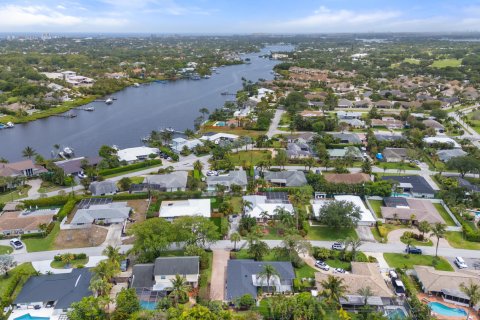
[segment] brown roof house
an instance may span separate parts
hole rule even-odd
[[[364,305],[363,297],[358,294],[359,290],[368,286],[372,291],[372,296],[368,298],[368,304],[375,307],[383,307],[394,294],[392,290],[387,285],[381,274],[378,264],[374,263],[356,262],[351,262],[351,273],[343,273],[336,274],[333,276],[343,279],[346,286],[346,294],[347,299],[340,299],[343,308],[350,309]],[[315,275],[316,286],[319,291],[323,290],[321,282],[328,279],[331,274],[321,272],[317,272]]]
[[[444,219],[440,215],[431,201],[427,200],[413,199],[402,197],[387,197],[383,199],[385,206],[380,208],[383,217],[386,221],[391,220],[398,220],[404,222],[408,222],[413,220],[413,224],[421,221],[426,221],[432,224],[435,223],[445,223]]]
[[[0,163],[0,176],[7,177],[23,176],[28,177],[34,176],[40,173],[47,172],[47,170],[41,166],[37,165],[36,166],[32,160],[26,160],[17,162],[9,163]]]
[[[34,209],[30,210],[25,210],[21,212],[17,211],[2,212],[0,216],[0,234],[7,236],[13,236],[22,234],[35,233],[41,232],[40,227],[43,223],[47,225],[53,221],[53,217],[58,213],[59,209],[39,209],[37,210]]]
[[[325,174],[324,176],[326,181],[331,183],[338,184],[359,184],[371,181],[370,177],[368,174],[362,173],[356,173],[338,174],[332,173],[330,174]]]
[[[436,120],[426,119],[428,120],[424,120],[423,123],[427,128],[432,128],[438,133],[444,133],[445,129],[444,126],[437,121]]]

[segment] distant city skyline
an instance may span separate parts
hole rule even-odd
[[[308,0],[286,1],[260,0],[229,1],[225,0],[157,0],[34,0],[28,1],[0,0],[0,32],[76,32],[121,33],[183,33],[200,34],[261,33],[328,33],[343,32],[347,33],[384,32],[451,32],[480,31],[480,1],[456,1],[430,0],[414,1],[410,0],[400,1],[368,0],[362,1],[332,0],[314,1]]]

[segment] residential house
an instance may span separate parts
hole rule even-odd
[[[392,290],[387,286],[386,282],[382,276],[381,272],[377,263],[355,262],[351,262],[351,273],[338,273],[333,276],[343,280],[343,282],[346,287],[345,298],[340,298],[340,303],[345,310],[353,310],[362,308],[365,304],[364,297],[357,293],[362,289],[369,287],[372,294],[367,300],[368,305],[377,309],[381,309],[385,306],[391,305],[391,299],[394,294]],[[320,272],[316,272],[315,277],[316,287],[319,292],[324,290],[322,282],[326,281],[331,274]]]
[[[238,139],[240,137],[237,135],[225,133],[207,133],[200,137],[200,140],[209,141],[216,143],[214,144],[219,144],[222,142],[232,142]]]
[[[62,169],[66,175],[77,175],[83,173],[83,165],[85,164],[89,166],[93,166],[94,167],[98,165],[102,159],[102,157],[77,157],[79,158],[68,159],[54,162],[54,165]]]
[[[435,191],[426,180],[422,176],[412,175],[408,175],[404,176],[382,176],[381,178],[382,180],[395,181],[398,183],[397,188],[401,190],[402,193],[406,193],[411,195],[417,198],[434,198],[435,195]]]
[[[353,105],[352,101],[345,99],[344,100],[343,98],[338,100],[338,105],[337,103],[338,108],[352,108],[353,106]]]
[[[21,176],[26,177],[31,177],[36,176],[41,173],[47,172],[47,170],[41,166],[35,165],[32,160],[28,159],[23,161],[8,163],[0,163],[0,176],[5,177],[17,177]]]
[[[154,263],[142,264],[137,264],[133,266],[132,275],[130,281],[130,287],[136,289],[137,294],[142,301],[146,301],[142,298],[147,297],[147,303],[149,298],[156,298],[156,295],[151,293],[162,292],[170,292],[172,289],[172,281],[178,275],[182,276],[192,288],[197,288],[199,279],[199,256],[179,256],[177,257],[159,257],[155,259]]]
[[[451,138],[446,136],[435,136],[433,137],[427,137],[423,138],[423,140],[427,145],[444,144],[449,144],[454,148],[461,148],[461,145],[457,142]]]
[[[461,149],[448,149],[444,150],[438,150],[437,153],[438,158],[443,162],[446,162],[455,157],[459,157],[466,156],[468,153],[464,151]]]
[[[155,175],[149,175],[145,177],[144,181],[140,184],[136,184],[131,186],[131,192],[141,192],[147,190],[155,190],[164,192],[185,191],[186,189],[188,177],[188,171],[175,171],[167,174]]]
[[[273,217],[277,214],[276,210],[282,209],[292,214],[295,212],[293,206],[288,199],[288,194],[280,192],[269,192],[264,195],[247,195],[242,197],[244,201],[251,204],[251,207],[247,206],[244,207],[245,216],[246,215],[253,217],[260,221]],[[265,217],[263,213],[267,213]]]
[[[70,308],[73,303],[78,302],[83,298],[93,295],[89,287],[92,276],[89,268],[77,268],[68,273],[50,274],[31,276],[26,282],[12,304],[13,309],[10,316],[11,319],[66,319],[66,311]]]
[[[444,133],[445,131],[445,130],[444,126],[437,121],[436,120],[428,119],[426,120],[424,120],[423,123],[427,128],[432,128],[438,133]]]
[[[407,149],[405,148],[385,148],[382,154],[386,162],[401,162],[406,160],[408,156],[407,155]]]
[[[117,193],[118,192],[118,188],[115,182],[106,180],[104,181],[96,181],[91,183],[89,187],[89,190],[93,196],[97,196],[112,195]]]
[[[341,144],[361,144],[362,142],[360,138],[357,134],[353,133],[346,133],[334,132],[330,132],[332,133],[327,133],[329,134],[336,139],[339,139]]]
[[[23,234],[38,233],[42,232],[42,225],[49,225],[53,220],[54,216],[58,213],[59,209],[42,209],[38,210],[34,208],[27,209],[22,211],[17,210],[19,204],[12,203],[12,205],[8,207],[6,206],[0,214],[0,234],[6,236],[14,236]]]
[[[465,188],[468,192],[473,193],[475,193],[480,192],[480,186],[476,185],[465,179],[460,177],[455,177],[458,182],[458,186],[461,187]],[[5,208],[4,209],[5,211]]]
[[[339,149],[328,149],[327,151],[329,155],[329,159],[332,160],[344,159],[345,157],[350,156],[355,160],[353,161],[361,161],[363,160],[363,156],[360,150],[356,147],[347,147],[349,148]]]
[[[313,110],[302,110],[304,111],[300,112],[300,116],[304,118],[319,118],[324,116],[324,112],[320,110],[317,111]]]
[[[353,103],[355,108],[369,108],[371,105],[371,101],[367,99],[363,99],[365,100],[354,101],[354,103]]]
[[[361,119],[362,113],[358,112],[342,111],[338,111],[337,114],[337,116],[339,120],[354,119]]]
[[[346,123],[349,127],[356,128],[365,128],[366,126],[365,121],[358,119],[341,119],[337,121],[340,123]]]
[[[470,297],[463,292],[462,285],[468,285],[471,283],[478,286],[480,285],[480,271],[469,269],[460,269],[454,272],[437,270],[433,267],[427,266],[419,266],[417,265],[413,267],[414,270],[413,275],[417,278],[424,293],[442,298],[444,301],[464,306],[469,306],[470,302]]]
[[[151,155],[155,155],[155,158],[159,153],[159,149],[157,148],[153,148],[142,146],[143,147],[138,147],[128,148],[120,150],[117,151],[117,155],[120,161],[124,161],[128,163],[133,163],[139,161],[147,160],[150,156]]]
[[[132,208],[127,205],[127,202],[109,202],[111,203],[99,204],[95,204],[91,205],[83,206],[77,210],[74,216],[69,224],[78,228],[87,228],[95,224],[122,224],[129,218]]]
[[[249,294],[256,299],[258,294],[259,289],[267,293],[269,289],[278,293],[293,292],[293,281],[295,278],[295,273],[291,262],[283,261],[264,261],[244,260],[241,259],[237,260],[227,260],[226,298],[227,301],[234,301],[244,295]],[[272,266],[279,274],[270,278],[268,284],[266,277],[261,275],[262,271],[266,265]]]
[[[313,154],[311,148],[304,140],[299,139],[298,138],[296,142],[291,142],[287,144],[287,154],[290,160],[291,159],[301,159],[306,158],[313,157]]]
[[[382,131],[380,132],[374,132],[374,134],[375,138],[379,141],[395,141],[406,140],[404,136],[400,133],[394,132],[388,132]]]
[[[307,179],[306,181],[305,173],[302,171],[288,170],[290,171],[268,171],[264,173],[264,179],[271,184],[276,186],[289,187],[296,187],[303,186],[307,184]]]
[[[330,183],[337,184],[350,184],[348,185],[357,184],[362,184],[371,181],[371,179],[369,175],[364,173],[347,173],[343,174],[329,173],[325,173],[324,176],[325,180]]]
[[[402,129],[404,126],[404,122],[400,120],[398,120],[392,117],[382,117],[382,119],[372,119],[371,122],[371,126],[374,127],[385,127],[392,130],[397,129]]]
[[[210,191],[215,191],[217,185],[221,185],[225,186],[227,191],[230,191],[232,185],[237,185],[241,187],[244,192],[248,183],[247,178],[246,172],[243,170],[239,170],[237,171],[230,171],[225,174],[220,174],[217,176],[209,176],[206,178],[207,190]]]
[[[210,218],[211,214],[211,199],[187,199],[189,200],[162,201],[159,213],[159,217],[164,218],[168,220],[172,220],[178,217],[189,216],[199,216],[207,218]]]
[[[444,224],[445,222],[434,206],[431,201],[427,200],[414,199],[402,197],[385,197],[383,200],[385,206],[381,207],[381,211],[383,218],[387,221],[400,221],[403,223],[411,223],[416,224],[421,221],[426,221],[431,224],[438,223]]]
[[[387,100],[381,100],[379,101],[374,103],[375,106],[380,109],[389,109],[393,107],[393,103]]]
[[[360,197],[352,195],[335,195],[334,200],[324,199],[314,199],[312,205],[313,215],[317,220],[319,217],[319,213],[322,207],[334,201],[344,201],[349,202],[360,209],[360,218],[357,223],[362,226],[371,226],[376,223],[376,219],[371,211],[367,208],[363,202]]]
[[[173,139],[171,144],[170,145],[173,151],[177,153],[178,153],[182,152],[185,148],[189,150],[191,150],[197,146],[202,145],[203,145],[203,142],[198,139],[189,139],[189,140],[179,137],[174,139]]]

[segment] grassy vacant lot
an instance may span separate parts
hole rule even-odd
[[[478,242],[471,242],[464,239],[462,232],[447,232],[446,235],[446,239],[451,246],[455,248],[467,249],[474,250],[480,250],[480,243]]]
[[[445,223],[449,226],[456,226],[455,222],[445,209],[440,203],[435,203],[434,205],[438,212],[445,221]]]
[[[19,199],[24,198],[28,195],[28,191],[31,187],[29,185],[25,185],[25,186],[20,187],[15,190],[8,192],[4,193],[0,193],[0,203],[5,203]]]
[[[437,60],[432,63],[431,67],[436,68],[456,67],[458,67],[460,66],[462,61],[459,59],[444,59],[440,60]]]
[[[392,169],[397,170],[420,170],[420,168],[414,164],[410,163],[401,163],[387,162],[383,162],[376,165],[382,170],[385,168],[388,170]]]
[[[21,273],[25,274],[25,277],[23,277],[19,284],[12,295],[11,297],[13,300],[20,291],[24,283],[28,280],[29,276],[35,272],[34,268],[32,267],[31,263],[25,263],[16,267],[8,272],[8,276],[2,275],[4,276],[0,276],[0,293],[5,291],[13,279],[15,275]]]
[[[312,226],[309,231],[307,237],[308,240],[319,240],[336,241],[334,240],[344,239],[348,237],[358,238],[355,230],[347,228],[335,229],[325,226]]]
[[[69,268],[76,268],[80,266],[84,266],[88,263],[89,259],[88,257],[84,259],[76,259],[71,261],[68,267]],[[63,261],[55,261],[55,260],[50,263],[51,267],[57,269],[63,269],[67,266],[66,265]]]
[[[382,218],[381,209],[380,209],[383,205],[383,201],[381,200],[368,200],[377,218]]]
[[[235,153],[230,156],[230,158],[233,163],[233,164],[238,166],[242,165],[244,161],[251,163],[251,164],[256,165],[259,161],[266,160],[271,156],[271,152],[267,150],[253,150],[249,151],[242,151]]]
[[[401,268],[412,269],[414,265],[434,266],[436,270],[449,271],[453,271],[453,268],[447,260],[441,257],[438,257],[438,262],[434,265],[435,256],[422,255],[410,254],[410,255],[394,253],[384,253],[384,257],[389,266],[393,268]]]
[[[406,58],[405,57],[404,62],[412,64],[418,65],[420,64],[420,60],[418,59],[410,58]]]
[[[8,246],[0,246],[0,255],[5,254],[11,253],[13,251],[12,247]]]
[[[53,250],[54,248],[54,243],[55,239],[59,232],[60,228],[60,224],[57,222],[55,226],[48,236],[44,238],[33,238],[22,240],[25,244],[28,252],[35,252]]]

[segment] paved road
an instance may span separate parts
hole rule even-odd
[[[280,109],[277,109],[273,118],[271,124],[267,133],[268,138],[272,138],[274,135],[279,134],[285,134],[285,132],[283,131],[278,130],[278,126],[282,115],[285,111]]]
[[[100,256],[105,247],[101,246],[97,247],[79,248],[74,249],[58,250],[27,253],[14,253],[14,259],[19,263],[45,260],[52,259],[55,255],[65,253],[85,253],[89,256]],[[387,252],[396,253],[400,253],[404,252],[405,246],[404,244],[386,244],[366,242],[359,249],[363,251],[383,253]],[[480,259],[480,250],[473,250],[450,248],[439,248],[438,252],[439,256],[450,257],[462,256],[464,258]],[[228,240],[221,240],[212,245],[211,244],[211,249],[233,249],[233,243]],[[313,246],[330,248],[333,243],[332,241],[309,241]],[[272,248],[283,245],[281,240],[265,240],[271,249]],[[426,247],[420,246],[424,253],[428,255],[435,255],[435,246],[431,247]],[[130,245],[123,245],[120,247],[122,252],[126,252],[133,247]],[[246,245],[246,241],[237,242],[237,247],[241,247]],[[171,249],[178,249],[176,246]]]

